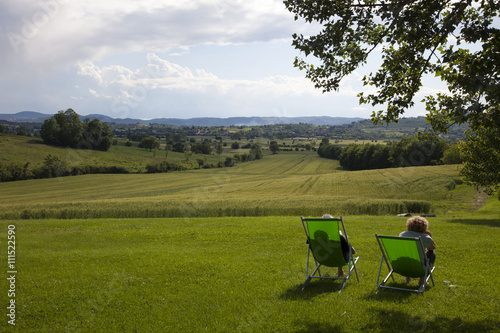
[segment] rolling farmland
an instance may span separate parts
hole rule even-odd
[[[313,151],[266,155],[264,159],[227,168],[189,171],[159,174],[129,174],[121,175],[109,174],[76,176],[6,183],[0,183],[0,210],[3,218],[88,218],[121,217],[244,216],[277,215],[318,215],[325,211],[337,214],[392,214],[408,211],[429,213],[433,202],[443,199],[459,179],[456,167],[452,165],[373,170],[350,172],[340,170],[337,161],[320,158]]]

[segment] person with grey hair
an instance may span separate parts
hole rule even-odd
[[[436,245],[433,240],[432,235],[428,230],[429,224],[428,220],[423,217],[419,216],[415,216],[407,219],[406,226],[407,230],[399,234],[400,237],[420,237],[423,245],[426,250],[426,257],[430,266],[433,267],[436,257],[435,251]],[[419,285],[422,285],[424,282],[424,277],[419,278]],[[406,283],[410,282],[412,278],[406,277]]]

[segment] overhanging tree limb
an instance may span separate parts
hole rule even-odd
[[[360,103],[384,108],[373,112],[373,122],[387,123],[397,121],[402,114],[415,103],[414,99],[421,87],[424,74],[434,74],[447,84],[449,92],[426,96],[427,119],[435,132],[446,132],[452,124],[468,123],[471,130],[480,137],[500,127],[500,1],[454,0],[423,0],[401,1],[367,0],[284,0],[285,5],[297,18],[302,17],[308,22],[319,22],[324,28],[316,35],[307,37],[295,34],[292,45],[307,56],[311,55],[320,60],[320,65],[313,65],[298,57],[293,64],[306,72],[306,76],[323,92],[338,90],[341,79],[368,61],[368,56],[382,45],[382,64],[379,69],[363,78],[364,85],[377,87],[377,93],[359,95]],[[470,147],[476,147],[489,141],[478,139]],[[476,164],[481,162],[477,155],[470,155]],[[474,163],[464,163],[465,168]]]

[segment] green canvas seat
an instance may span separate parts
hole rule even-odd
[[[424,292],[429,278],[434,282],[432,274],[435,268],[430,266],[425,255],[425,249],[421,240],[419,237],[407,237],[385,236],[376,234],[377,241],[382,253],[377,280],[377,292],[382,288],[416,292],[420,294]],[[417,289],[403,288],[385,285],[390,277],[395,281],[393,274],[395,273],[407,277],[418,278],[424,277],[424,283]],[[380,283],[381,272],[384,260],[389,270],[389,273],[384,280]]]
[[[349,244],[347,235],[342,217],[334,218],[307,218],[301,217],[303,226],[307,237],[307,242],[308,246],[307,253],[306,274],[307,278],[302,289],[304,290],[309,283],[313,278],[326,279],[342,280],[339,292],[342,290],[345,284],[350,277],[353,268],[359,281],[356,265],[359,257],[353,257],[351,246],[349,246],[349,254],[347,262],[342,251],[340,235],[339,232],[341,227],[344,236]],[[339,267],[348,266],[348,274],[342,277],[332,276],[325,276],[320,273],[320,266],[329,267]],[[309,276],[309,260],[311,253],[314,260],[315,267]]]

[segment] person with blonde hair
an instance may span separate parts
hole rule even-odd
[[[407,219],[406,226],[407,230],[399,234],[400,237],[420,237],[423,245],[426,250],[426,257],[428,261],[430,266],[433,266],[436,258],[435,249],[436,249],[436,245],[433,240],[432,235],[428,230],[429,224],[428,220],[423,217],[419,216],[415,216]],[[419,280],[419,285],[421,285],[425,282],[423,276]],[[410,282],[412,278],[406,277],[406,283]]]

